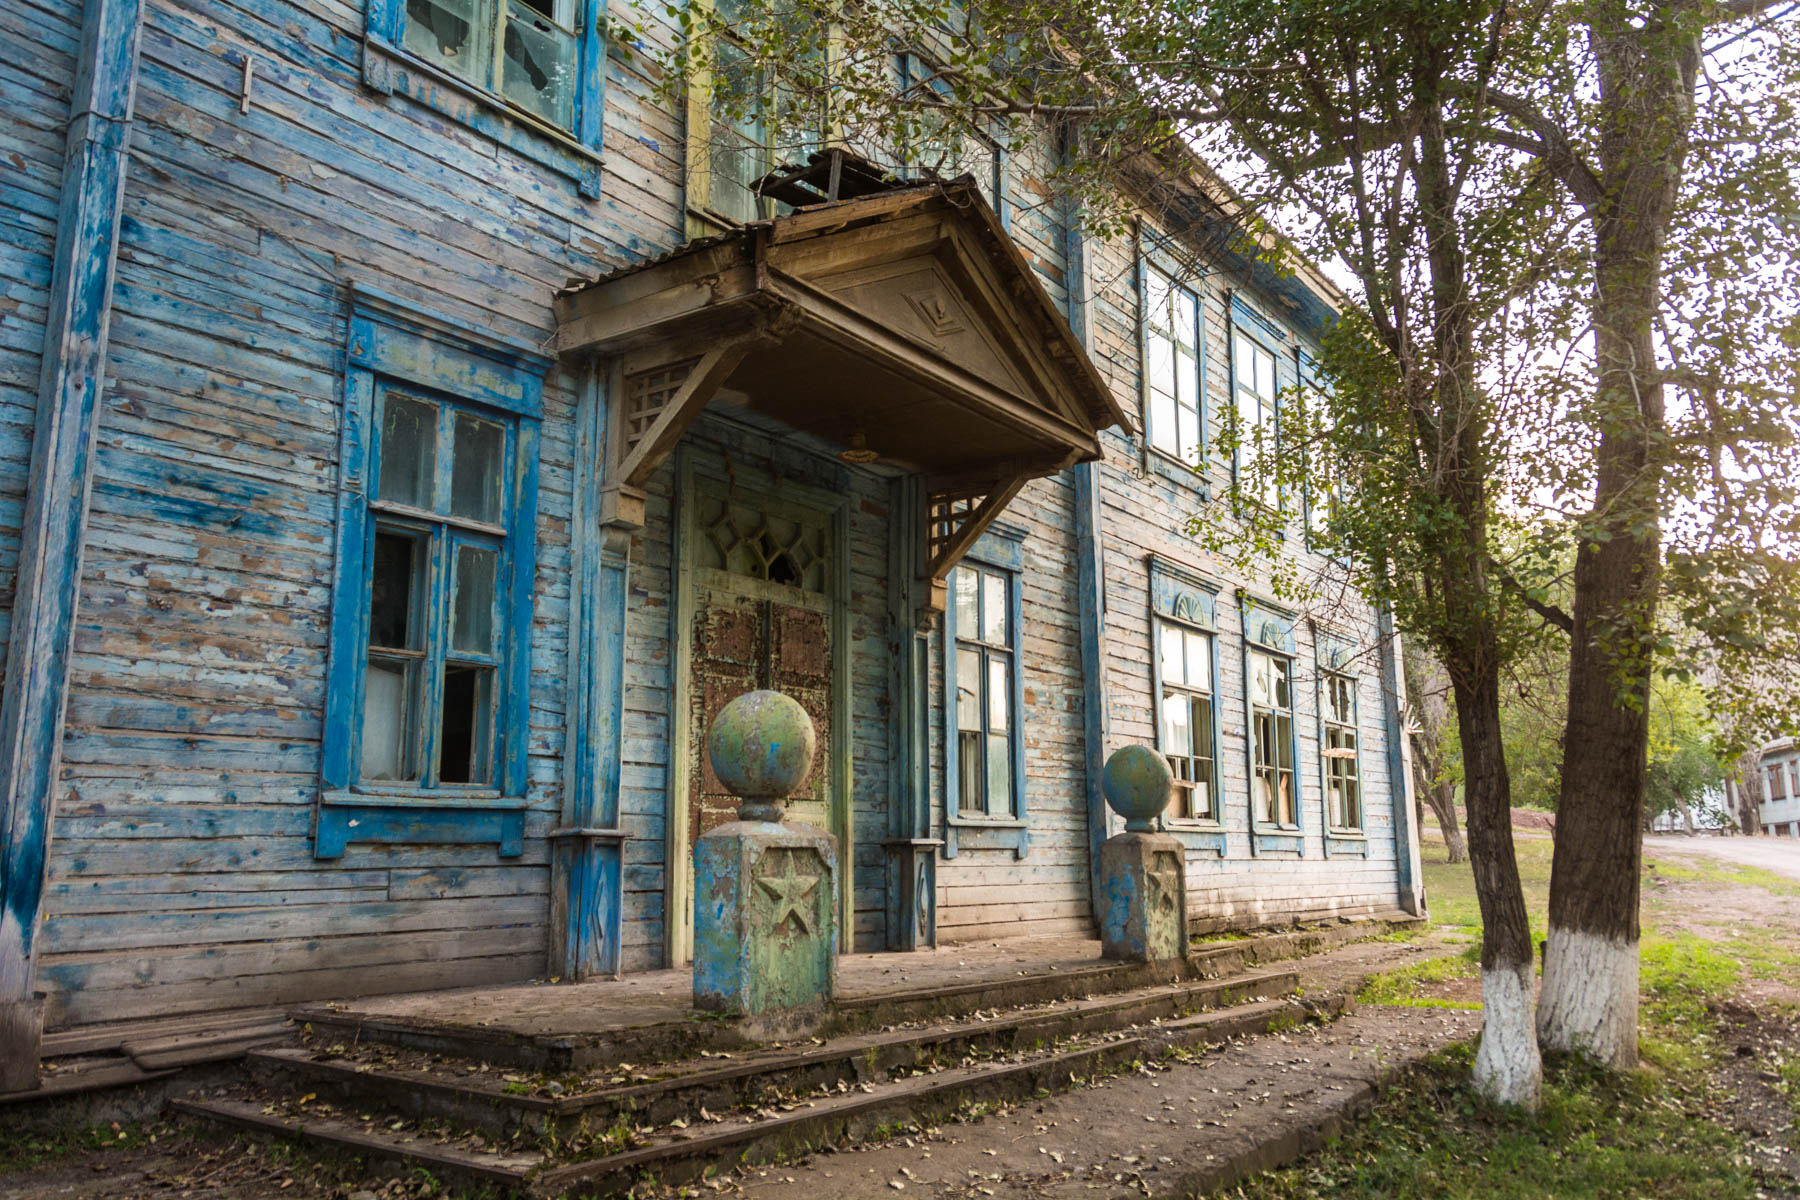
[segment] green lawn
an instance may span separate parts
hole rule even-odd
[[[1657,903],[1645,905],[1642,951],[1641,1069],[1621,1076],[1596,1071],[1577,1059],[1547,1062],[1544,1108],[1535,1118],[1484,1103],[1470,1089],[1471,1046],[1440,1053],[1392,1087],[1371,1116],[1317,1155],[1242,1185],[1244,1200],[1323,1200],[1333,1198],[1532,1200],[1547,1197],[1660,1197],[1735,1200],[1779,1193],[1776,1179],[1762,1177],[1725,1118],[1724,1098],[1708,1075],[1718,1052],[1711,1008],[1733,992],[1744,975],[1788,968],[1795,952],[1762,944],[1752,932],[1720,944],[1657,927]],[[1432,922],[1469,938],[1466,954],[1415,966],[1371,981],[1360,998],[1369,1003],[1442,1004],[1418,989],[1473,973],[1481,925],[1469,867],[1445,863],[1442,842],[1428,842],[1424,869]],[[1522,836],[1514,841],[1535,942],[1545,929],[1552,842]],[[1687,870],[1686,875],[1768,886],[1768,882],[1728,868]],[[1676,878],[1678,870],[1659,860],[1652,869]]]

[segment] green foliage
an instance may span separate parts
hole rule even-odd
[[[1484,1103],[1468,1086],[1473,1050],[1464,1045],[1436,1055],[1389,1090],[1374,1113],[1320,1153],[1296,1165],[1247,1181],[1236,1194],[1247,1200],[1290,1200],[1363,1197],[1397,1200],[1479,1197],[1483,1200],[1542,1200],[1547,1197],[1651,1196],[1705,1200],[1748,1200],[1762,1194],[1757,1173],[1741,1153],[1735,1131],[1709,1117],[1720,1099],[1698,1073],[1659,1077],[1648,1072],[1614,1074],[1596,1071],[1577,1058],[1547,1064],[1543,1111],[1534,1117]]]

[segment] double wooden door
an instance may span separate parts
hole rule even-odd
[[[692,956],[692,849],[701,834],[735,818],[739,798],[726,792],[713,771],[706,745],[715,718],[729,701],[753,689],[777,689],[801,703],[813,722],[818,744],[811,772],[789,799],[788,820],[815,825],[839,838],[840,895],[851,895],[847,738],[849,661],[845,583],[841,569],[847,530],[844,500],[789,483],[758,490],[746,486],[742,467],[737,482],[695,468],[700,456],[691,456],[682,469],[681,553],[677,563],[676,686],[671,750],[676,755],[670,797],[670,949],[673,962]]]

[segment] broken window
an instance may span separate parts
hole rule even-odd
[[[712,0],[709,13],[715,34],[710,40],[711,67],[693,89],[689,118],[695,144],[689,145],[689,210],[706,216],[708,226],[744,224],[787,209],[761,197],[754,186],[774,168],[801,162],[824,144],[825,117],[820,96],[829,29],[816,28],[808,13],[787,5],[753,10],[738,0]],[[754,19],[768,19],[785,27],[780,36],[793,53],[778,70],[754,59],[750,43],[767,32],[745,26]],[[697,144],[703,130],[706,144]]]
[[[1252,786],[1255,820],[1259,823],[1292,828],[1299,824],[1293,751],[1294,734],[1291,660],[1253,647],[1248,656],[1254,767]]]
[[[1324,677],[1324,740],[1322,748],[1325,769],[1327,820],[1330,829],[1360,830],[1363,825],[1360,787],[1356,681],[1353,676],[1329,671]]]
[[[954,680],[955,742],[952,751],[956,811],[966,817],[1011,818],[1015,813],[1014,741],[1017,729],[1016,631],[1012,610],[1013,577],[1007,573],[971,564],[958,567],[952,574],[948,618],[953,633],[954,661],[950,667]]]
[[[508,505],[506,483],[515,429],[513,422],[440,400],[384,387],[377,392],[367,559],[367,658],[362,690],[360,778],[364,784],[486,788],[495,787],[496,713],[504,627]]]
[[[1169,763],[1174,777],[1174,795],[1168,816],[1176,820],[1218,821],[1219,813],[1216,804],[1216,726],[1214,702],[1213,639],[1210,633],[1158,617],[1156,631],[1161,692],[1158,730],[1159,746]]]
[[[428,64],[503,97],[510,105],[563,129],[574,128],[579,42],[577,31],[582,0],[406,0],[403,38],[405,48]]]

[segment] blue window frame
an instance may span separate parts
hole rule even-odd
[[[1146,263],[1143,272],[1143,395],[1147,438],[1151,448],[1191,467],[1202,460],[1205,450],[1205,407],[1201,389],[1202,333],[1200,296],[1156,266]]]
[[[1251,713],[1253,819],[1257,824],[1295,830],[1300,825],[1298,782],[1295,766],[1295,714],[1292,657],[1252,646],[1248,653],[1248,697]]]
[[[1299,751],[1297,712],[1295,617],[1238,591],[1244,641],[1244,713],[1249,734],[1247,748],[1251,844],[1254,855],[1278,850],[1305,855],[1302,781],[1297,766]]]
[[[943,727],[945,754],[944,852],[947,858],[958,855],[962,836],[983,827],[1007,830],[1019,858],[1029,853],[1025,748],[1022,730],[1024,695],[1021,655],[1023,530],[995,522],[948,579],[943,629]]]
[[[966,563],[952,571],[949,590],[953,626],[951,674],[954,700],[953,770],[949,776],[958,814],[965,818],[1013,819],[1023,772],[1014,765],[1018,746],[1018,670],[1015,653],[1018,622],[1013,613],[1015,582],[1009,573],[974,563]]]
[[[1174,778],[1174,793],[1166,817],[1173,822],[1218,823],[1217,697],[1214,636],[1208,631],[1159,616],[1155,624],[1157,644],[1157,688],[1159,699],[1158,746],[1169,762]]]
[[[1226,849],[1220,781],[1220,673],[1216,583],[1181,563],[1151,555],[1149,560],[1153,690],[1157,707],[1157,748],[1168,758],[1175,781],[1172,799],[1162,818],[1165,828],[1179,835],[1189,850],[1210,850],[1222,857]]]
[[[604,133],[606,45],[603,33],[607,0],[367,0],[364,80],[383,93],[399,91],[472,124],[536,160],[578,180],[583,195],[599,196],[599,165]],[[445,84],[482,102],[488,111],[472,114],[456,105],[445,105],[434,84]],[[511,118],[520,118],[532,131],[521,138]],[[409,78],[407,70],[424,73],[420,79]]]
[[[1329,832],[1361,833],[1364,826],[1356,676],[1343,671],[1327,670],[1322,673],[1321,752],[1326,825]]]
[[[967,173],[973,176],[980,192],[999,217],[1003,228],[1009,228],[1007,207],[1003,204],[1005,153],[998,138],[990,130],[972,129],[954,115],[949,84],[938,76],[931,64],[915,52],[896,55],[897,87],[903,93],[918,86],[929,90],[933,97],[945,101],[942,118],[921,117],[920,139],[904,150],[908,165],[932,169],[940,178],[951,179]],[[967,13],[951,9],[950,16],[966,23]]]
[[[542,376],[550,364],[540,354],[495,343],[483,333],[413,312],[381,293],[359,288],[354,298],[346,378],[335,580],[316,856],[337,858],[350,840],[499,841],[503,854],[519,854],[527,777],[529,654],[535,561],[536,483]]]

